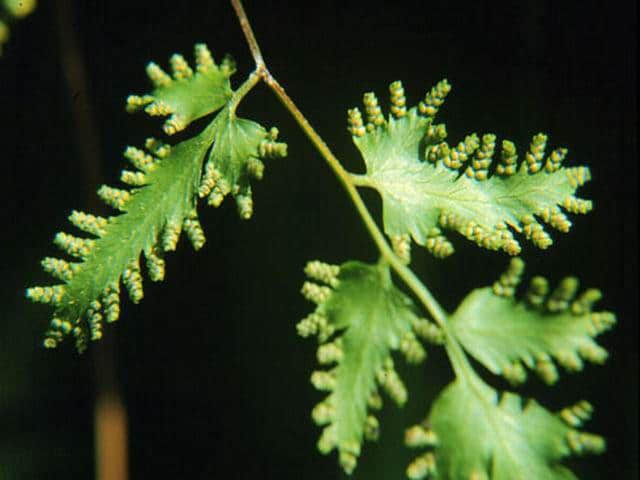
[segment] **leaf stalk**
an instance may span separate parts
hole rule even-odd
[[[429,291],[413,272],[395,255],[358,192],[356,186],[368,186],[363,176],[349,173],[342,165],[273,75],[269,72],[245,11],[240,0],[231,0],[256,65],[255,75],[259,76],[271,89],[292,116],[334,173],[348,194],[381,255],[398,276],[414,294],[442,329],[445,336],[445,346],[457,377],[462,376],[472,384],[480,380],[475,373],[461,347],[452,335],[447,321],[448,315]]]

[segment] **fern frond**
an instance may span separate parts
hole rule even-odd
[[[216,120],[226,127],[217,129],[215,134],[214,143],[205,167],[205,171],[197,193],[201,197],[208,197],[208,204],[218,207],[226,195],[231,193],[235,198],[239,214],[244,220],[251,217],[253,210],[253,203],[251,193],[250,179],[262,179],[264,165],[260,158],[283,157],[287,155],[286,143],[276,142],[278,131],[275,127],[268,132],[261,126],[254,122],[232,116],[228,109],[223,109]]]
[[[551,384],[557,380],[558,374],[552,358],[569,371],[582,370],[584,360],[600,364],[604,362],[608,355],[606,350],[595,342],[594,337],[613,326],[616,317],[611,312],[592,312],[592,306],[602,296],[597,289],[588,289],[575,298],[578,288],[577,278],[569,277],[563,280],[551,294],[547,296],[547,282],[541,277],[535,277],[532,281],[525,301],[515,301],[513,294],[525,264],[517,258],[512,260],[509,270],[490,288],[476,289],[465,298],[451,318],[450,325],[455,336],[469,353],[493,373],[502,375],[513,384],[523,383],[527,377],[523,365],[533,370],[547,383]]]
[[[174,146],[165,158],[150,160],[156,168],[144,174],[147,186],[129,191],[102,186],[98,193],[107,204],[126,213],[106,219],[75,211],[69,218],[74,225],[98,238],[79,238],[60,232],[54,242],[69,255],[82,258],[83,262],[68,264],[62,260],[49,260],[48,264],[65,283],[56,287],[63,293],[55,298],[39,297],[39,287],[27,289],[27,297],[51,303],[55,310],[45,341],[46,347],[55,347],[66,333],[72,331],[79,351],[85,349],[88,340],[101,338],[101,315],[109,321],[117,320],[119,309],[119,286],[121,279],[135,304],[142,299],[143,294],[139,263],[142,251],[156,268],[148,268],[154,281],[164,277],[158,273],[158,260],[168,249],[166,239],[174,236],[174,225],[182,226],[195,207],[195,194],[199,181],[202,161],[214,132],[210,128],[195,138]]]
[[[197,79],[191,84],[187,74],[175,80],[181,85],[173,92],[175,99],[182,100],[190,88],[194,88],[196,98],[203,88],[209,89],[206,99],[212,102],[213,107],[189,110],[199,115],[223,108],[199,135],[170,147],[154,139],[147,140],[144,150],[128,146],[124,154],[136,170],[124,170],[120,179],[132,189],[124,189],[102,186],[97,193],[106,204],[124,213],[106,219],[74,210],[69,218],[72,224],[92,237],[82,238],[62,232],[55,236],[54,243],[70,256],[82,259],[77,264],[61,259],[48,258],[43,261],[43,268],[64,283],[58,285],[27,288],[27,297],[35,301],[52,304],[54,312],[44,343],[46,347],[56,347],[67,334],[74,334],[78,350],[84,350],[89,339],[96,340],[102,336],[102,321],[116,321],[120,311],[119,299],[120,285],[124,285],[133,303],[137,303],[144,297],[139,257],[144,256],[149,277],[153,281],[162,281],[165,275],[164,253],[176,249],[181,232],[185,232],[196,250],[204,245],[205,239],[197,214],[197,201],[205,189],[216,193],[216,207],[229,192],[235,197],[242,218],[250,218],[252,209],[250,178],[261,178],[263,165],[260,158],[286,154],[286,148],[275,140],[274,135],[255,122],[235,117],[226,103],[233,95],[226,76],[213,64],[200,57],[199,72],[208,77]],[[183,107],[190,104],[176,101],[176,112],[191,120]],[[260,163],[260,175],[255,175],[256,163]],[[217,177],[211,182],[210,172],[215,172]],[[196,49],[202,54],[206,47],[201,46]],[[265,143],[271,146],[269,152],[265,152]]]
[[[205,44],[196,44],[195,48],[196,72],[191,69],[182,55],[174,54],[170,59],[172,75],[167,74],[160,66],[153,62],[148,63],[146,70],[149,78],[155,88],[150,94],[129,96],[127,100],[127,110],[131,112],[142,109],[151,116],[169,116],[163,127],[166,134],[171,135],[186,128],[192,121],[205,116],[219,109],[226,104],[232,94],[228,79],[235,72],[235,64],[228,56],[217,66]]]
[[[376,383],[386,391],[397,404],[404,405],[408,394],[393,366],[391,350],[400,350],[410,363],[419,363],[427,355],[414,334],[414,328],[421,333],[434,330],[415,315],[413,302],[393,285],[386,266],[372,265],[351,261],[338,267],[315,262],[309,263],[305,271],[309,277],[326,285],[306,281],[301,291],[305,297],[318,305],[314,312],[298,324],[298,333],[302,336],[317,335],[319,340],[318,359],[322,365],[337,363],[332,369],[315,371],[310,379],[316,388],[330,392],[329,396],[314,408],[312,416],[317,425],[325,425],[317,448],[325,455],[335,448],[339,451],[339,463],[347,473],[351,473],[356,465],[363,439],[375,440],[378,433],[378,421],[368,410],[381,408],[381,402]]]
[[[577,480],[574,474],[561,464],[562,460],[572,455],[603,452],[605,448],[604,439],[598,435],[582,432],[577,429],[590,415],[592,408],[585,400],[554,415],[531,399],[522,407],[522,398],[515,394],[506,392],[498,399],[498,394],[488,386],[480,384],[471,385],[465,381],[458,379],[447,387],[435,401],[427,420],[422,424],[413,426],[406,432],[405,443],[413,448],[435,447],[433,451],[429,451],[416,458],[407,469],[407,476],[413,480],[428,478],[443,480],[523,480],[528,479],[551,480]]]
[[[398,81],[390,85],[392,115],[384,120],[374,94],[365,94],[366,124],[358,108],[349,111],[349,129],[366,165],[366,175],[360,177],[360,184],[376,189],[382,197],[384,230],[399,247],[399,252],[406,260],[409,236],[439,258],[453,254],[453,246],[443,234],[443,229],[455,230],[482,247],[493,250],[501,250],[516,256],[522,249],[509,228],[523,234],[538,247],[544,249],[552,244],[551,238],[539,222],[543,221],[565,233],[572,225],[560,208],[572,213],[587,213],[591,208],[591,202],[574,197],[575,190],[591,178],[587,167],[564,168],[560,165],[567,153],[566,149],[556,149],[545,158],[546,135],[540,134],[534,136],[524,161],[518,168],[515,145],[503,140],[499,154],[500,161],[493,176],[489,174],[490,163],[498,156],[495,134],[469,135],[455,147],[445,142],[446,126],[433,124],[434,117],[451,87],[445,79],[429,92],[419,106],[407,110],[402,85]]]

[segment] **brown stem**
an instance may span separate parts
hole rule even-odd
[[[80,175],[85,185],[96,188],[102,176],[102,164],[100,138],[91,106],[85,63],[73,25],[72,1],[58,0],[56,6],[57,30],[61,63],[71,104],[76,146],[78,151]],[[94,405],[95,469],[97,480],[126,480],[128,476],[127,455],[127,431],[126,410],[119,394],[115,363],[113,338],[108,335],[92,349],[95,373],[96,396]],[[92,210],[103,206],[97,202],[97,197],[93,193],[83,202]]]
[[[242,29],[255,62],[258,70],[262,70],[265,66],[261,51],[257,42],[243,6],[240,0],[230,0],[238,18]]]

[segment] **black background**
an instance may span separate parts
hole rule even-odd
[[[362,172],[361,162],[346,130],[346,109],[360,104],[363,92],[374,90],[384,100],[389,82],[402,79],[411,105],[444,76],[454,87],[438,119],[446,122],[452,144],[474,130],[513,139],[522,152],[537,131],[548,132],[551,147],[568,146],[567,165],[588,164],[594,180],[578,193],[594,201],[595,210],[587,216],[571,216],[574,226],[568,235],[553,232],[554,246],[545,253],[522,241],[529,274],[545,274],[554,283],[567,274],[578,274],[586,286],[598,286],[606,294],[599,307],[617,312],[620,325],[600,340],[612,353],[607,366],[587,366],[581,374],[562,373],[557,387],[545,388],[533,376],[521,393],[534,396],[553,410],[587,397],[597,409],[587,429],[607,436],[608,453],[571,463],[581,478],[637,478],[637,338],[638,307],[637,258],[636,34],[635,2],[514,2],[504,7],[493,2],[438,2],[248,2],[245,6],[270,69],[348,169]],[[276,124],[289,145],[289,158],[269,162],[263,181],[254,186],[255,214],[249,223],[238,219],[233,202],[227,199],[219,209],[200,209],[208,244],[195,254],[186,241],[168,258],[166,282],[158,285],[145,282],[145,300],[137,306],[124,299],[121,321],[104,329],[115,349],[117,376],[128,411],[131,478],[209,478],[225,475],[229,478],[340,478],[334,454],[326,459],[314,451],[319,429],[310,421],[310,410],[322,397],[307,380],[315,365],[315,343],[297,338],[294,324],[312,309],[298,293],[306,260],[317,258],[337,264],[350,258],[375,262],[376,251],[341,187],[283,107],[265,86],[257,86],[238,111],[268,127]],[[174,51],[190,57],[194,42],[206,42],[217,59],[230,52],[238,63],[235,86],[252,70],[252,61],[231,6],[225,2],[72,2],[72,18],[63,29],[77,38],[86,69],[87,89],[69,90],[65,79],[56,2],[43,2],[31,16],[12,27],[12,37],[0,61],[2,251],[0,301],[0,467],[1,478],[91,478],[93,474],[92,410],[97,366],[92,352],[78,357],[69,342],[57,351],[44,351],[40,342],[49,317],[47,308],[25,302],[25,287],[50,281],[39,269],[40,258],[56,253],[50,241],[72,209],[95,204],[93,192],[104,182],[116,184],[125,145],[141,145],[146,136],[158,134],[162,120],[124,114],[124,98],[149,89],[143,66],[151,59],[163,65]],[[406,409],[384,408],[381,444],[366,444],[354,479],[401,478],[412,453],[401,446],[402,428],[423,418],[433,397],[453,376],[443,353],[431,347],[429,362],[418,368],[400,367],[412,394]],[[508,262],[504,254],[483,251],[451,233],[457,254],[441,262],[414,247],[414,269],[450,312],[470,289],[493,282]],[[91,166],[81,159],[77,111],[94,118],[99,138],[90,153]],[[365,198],[379,219],[379,198],[365,191]]]

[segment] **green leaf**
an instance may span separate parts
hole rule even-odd
[[[229,78],[236,70],[232,60],[226,57],[219,66],[214,61],[206,45],[197,43],[195,50],[196,71],[194,72],[181,55],[177,54],[172,55],[170,59],[172,70],[172,76],[163,71],[157,64],[150,62],[147,66],[147,74],[155,88],[151,93],[142,96],[132,95],[127,98],[127,110],[131,112],[142,108],[151,116],[163,116],[170,115],[163,127],[166,134],[171,135],[186,128],[192,121],[207,115],[223,107],[232,96]]]
[[[332,286],[322,286],[306,281],[301,293],[319,305],[313,313],[298,324],[298,332],[303,336],[317,334],[319,338],[318,360],[323,364],[338,362],[334,369],[314,372],[311,379],[317,389],[331,391],[328,397],[314,408],[312,416],[317,424],[326,426],[318,443],[319,450],[325,454],[337,447],[341,466],[348,473],[352,473],[364,438],[376,439],[379,421],[368,412],[368,408],[381,408],[381,401],[377,391],[376,382],[383,387],[399,405],[405,404],[407,392],[394,369],[390,355],[391,350],[400,349],[411,362],[420,362],[426,355],[413,333],[411,327],[421,323],[414,312],[414,305],[410,299],[392,285],[387,266],[370,265],[352,261],[338,267],[311,261],[305,270],[310,277]],[[334,340],[328,340],[335,334]]]
[[[427,477],[443,480],[529,480],[576,480],[575,475],[559,463],[571,454],[600,453],[605,449],[604,440],[599,436],[579,431],[575,428],[590,416],[591,408],[585,401],[565,410],[559,415],[554,415],[531,399],[523,408],[521,398],[515,394],[507,392],[502,395],[499,402],[497,393],[486,385],[479,383],[471,384],[459,379],[447,387],[435,401],[427,421],[431,428],[418,425],[407,430],[407,443],[412,446],[435,445],[435,451],[421,455],[406,469],[410,479],[421,479]],[[576,413],[571,420],[564,420],[568,412]]]
[[[546,281],[541,277],[535,277],[532,281],[525,301],[516,301],[513,297],[513,290],[518,281],[507,273],[493,287],[474,290],[464,299],[450,320],[452,333],[470,354],[495,374],[501,374],[514,384],[523,382],[526,378],[526,372],[521,364],[535,370],[544,381],[552,384],[557,378],[557,373],[551,357],[570,372],[583,369],[583,359],[599,364],[604,362],[608,356],[606,350],[593,341],[595,337],[615,324],[615,316],[608,312],[591,312],[592,304],[602,296],[598,290],[588,289],[574,300],[578,287],[577,279],[569,277],[563,280],[553,293],[547,297]],[[514,258],[514,263],[522,262]]]
[[[34,287],[27,290],[27,296],[33,300],[52,304],[55,309],[50,328],[46,335],[45,346],[54,348],[66,334],[73,333],[79,350],[85,350],[88,339],[96,340],[102,337],[102,320],[115,321],[119,315],[119,294],[121,278],[135,304],[143,297],[139,260],[140,254],[144,251],[151,280],[160,281],[164,276],[164,252],[174,250],[181,230],[187,230],[195,248],[200,248],[205,240],[195,211],[198,186],[203,159],[213,137],[214,129],[209,128],[198,136],[176,145],[161,159],[148,155],[141,150],[129,148],[126,153],[132,161],[146,170],[138,180],[144,178],[144,185],[131,191],[102,187],[98,193],[114,207],[118,205],[124,214],[106,219],[76,212],[69,219],[80,229],[98,236],[98,238],[80,238],[61,233],[56,236],[56,243],[70,255],[80,257],[82,263],[69,263],[60,259],[44,259],[43,268],[66,283],[52,287]]]
[[[573,213],[585,213],[591,209],[591,203],[574,197],[575,189],[591,178],[586,167],[563,168],[559,165],[566,155],[566,149],[556,149],[544,160],[546,136],[540,133],[534,137],[525,161],[517,168],[515,146],[509,141],[502,142],[501,161],[493,175],[489,175],[489,166],[495,151],[496,135],[488,134],[480,138],[475,134],[470,135],[456,147],[450,147],[444,140],[446,133],[444,125],[433,125],[433,117],[449,91],[449,84],[444,80],[430,91],[419,107],[406,110],[403,89],[398,81],[391,85],[393,114],[385,121],[382,116],[373,93],[365,94],[368,122],[365,127],[358,109],[350,110],[350,128],[355,143],[362,155],[366,166],[366,175],[360,177],[360,184],[375,188],[382,196],[384,228],[395,244],[407,243],[411,236],[418,244],[426,246],[436,256],[443,257],[453,253],[453,245],[442,235],[442,228],[455,230],[482,247],[494,250],[501,249],[514,256],[521,251],[509,228],[522,233],[540,248],[546,248],[553,242],[537,220],[542,220],[562,231],[567,232],[571,224],[558,207]]]
[[[269,133],[260,125],[252,121],[235,117],[227,108],[218,115],[217,122],[219,126],[216,131],[214,144],[205,168],[205,173],[199,193],[201,197],[208,196],[208,203],[217,207],[228,193],[232,193],[237,203],[240,216],[244,219],[250,218],[253,211],[253,204],[251,194],[250,178],[261,179],[263,174],[264,167],[260,157],[284,157],[287,153],[286,144],[277,142],[278,130],[273,127]]]
[[[164,277],[164,254],[176,248],[181,231],[186,231],[195,249],[201,248],[206,241],[196,211],[198,197],[209,196],[209,203],[218,206],[229,192],[236,198],[242,218],[249,218],[253,212],[249,177],[261,179],[264,166],[260,158],[286,155],[286,145],[275,141],[277,130],[267,131],[257,123],[236,117],[230,104],[219,103],[232,99],[227,83],[210,84],[209,100],[213,103],[198,112],[211,111],[224,107],[199,135],[170,147],[154,139],[147,140],[145,151],[129,146],[124,153],[136,170],[122,172],[121,180],[134,188],[126,190],[103,186],[97,193],[108,205],[123,212],[120,216],[105,218],[75,211],[68,219],[79,229],[92,236],[83,238],[60,232],[53,241],[69,255],[83,260],[77,263],[55,258],[45,258],[42,263],[44,269],[63,283],[59,285],[27,288],[27,297],[34,301],[52,304],[54,312],[44,343],[46,347],[56,347],[66,335],[73,334],[78,350],[85,350],[88,341],[102,338],[102,321],[112,322],[118,319],[120,310],[120,283],[124,284],[133,302],[138,303],[143,297],[140,257],[143,252],[151,281],[161,281]],[[185,79],[180,81],[186,92],[192,87],[197,98],[201,84]]]

